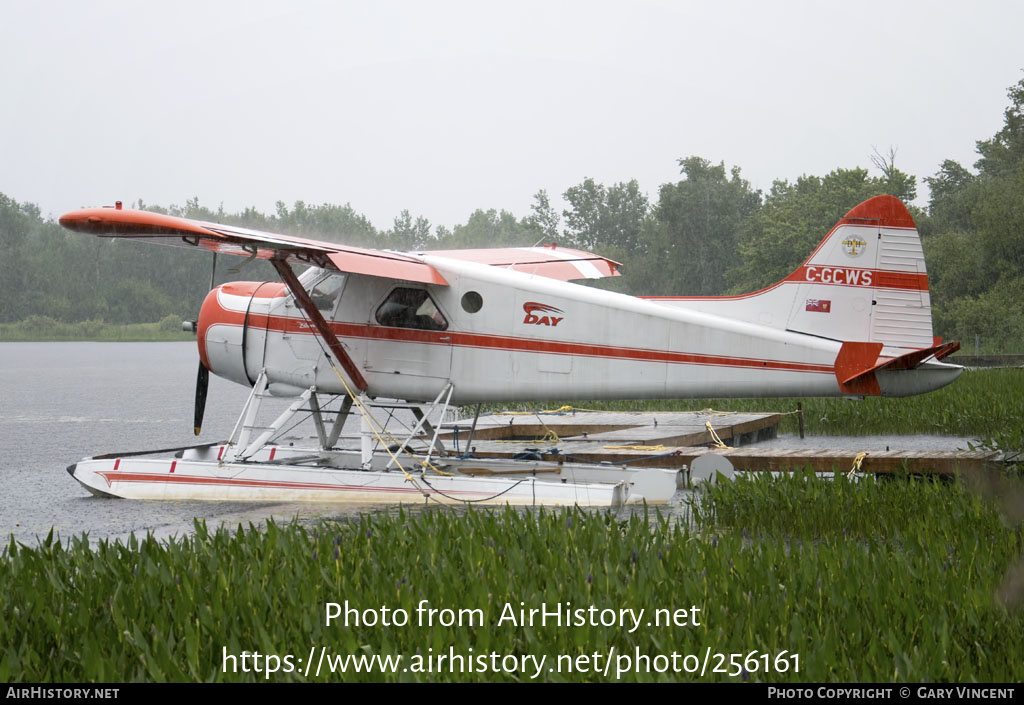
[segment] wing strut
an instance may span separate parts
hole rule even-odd
[[[275,255],[271,258],[271,262],[295,298],[341,365],[352,382],[360,392],[365,392],[368,386],[367,382],[309,296],[285,260]]]

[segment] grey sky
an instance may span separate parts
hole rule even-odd
[[[525,216],[537,189],[555,196],[589,176],[607,184],[636,178],[653,201],[660,184],[679,179],[676,159],[694,154],[739,167],[756,188],[769,189],[772,179],[824,173],[838,167],[870,166],[872,148],[898,147],[896,166],[921,178],[933,174],[945,157],[973,164],[975,140],[989,138],[1002,124],[1007,88],[1024,76],[1024,2],[893,2],[441,2],[28,2],[3,0],[0,14],[0,191],[17,200],[37,202],[46,214],[121,200],[169,205],[197,195],[204,205],[235,211],[251,205],[270,213],[276,200],[348,203],[385,229],[403,208],[448,227],[464,221],[475,208],[504,208]]]

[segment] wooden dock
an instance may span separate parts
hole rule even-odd
[[[477,457],[505,458],[524,457],[554,461],[601,463],[639,467],[687,468],[697,457],[711,453],[726,457],[736,470],[758,471],[792,471],[809,467],[818,472],[849,471],[861,450],[856,448],[834,449],[808,448],[793,449],[759,448],[756,442],[776,437],[781,414],[708,412],[639,413],[587,412],[493,414],[479,418],[469,449]],[[869,451],[861,462],[861,472],[877,474],[901,473],[950,475],[959,472],[990,471],[1000,468],[1002,455],[997,451],[923,450]],[[445,424],[445,443],[451,451],[457,437],[460,452],[465,453],[471,419]],[[706,424],[710,425],[729,449],[716,447]]]
[[[581,411],[549,412],[502,412],[480,417],[472,436],[472,444],[482,448],[485,441],[521,442],[527,445],[567,440],[604,445],[697,446],[715,442],[707,427],[708,422],[724,443],[738,446],[776,437],[781,414],[705,411],[696,412],[585,412]],[[444,424],[445,439],[455,441],[454,429],[458,428],[459,443],[468,441],[472,419]]]

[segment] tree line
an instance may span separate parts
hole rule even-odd
[[[766,193],[752,188],[739,169],[694,155],[679,159],[680,180],[661,185],[653,201],[634,180],[606,185],[587,178],[562,193],[567,206],[559,212],[543,189],[534,195],[530,213],[521,219],[506,210],[475,210],[464,223],[448,228],[402,210],[387,230],[380,230],[350,205],[277,202],[275,212],[266,214],[251,207],[237,214],[207,208],[194,199],[166,208],[135,202],[135,208],[360,246],[407,251],[533,245],[542,241],[592,251],[624,263],[623,276],[593,284],[636,295],[718,295],[751,292],[782,279],[801,263],[830,228],[851,208],[874,195],[889,194],[908,202],[917,198],[917,178],[896,168],[896,150],[872,155],[872,168],[839,168],[825,175],[775,181]],[[943,161],[934,175],[924,178],[931,195],[926,209],[909,206],[920,231],[927,258],[936,335],[959,340],[970,350],[977,335],[986,351],[1021,351],[1024,334],[1024,112],[1024,82],[1011,86],[1002,129],[989,139],[977,142],[978,159],[971,170],[952,160]],[[0,324],[42,314],[61,321],[103,320],[114,323],[152,322],[171,316],[194,318],[211,279],[208,253],[82,236],[62,229],[56,222],[42,217],[38,207],[0,194]],[[273,269],[259,261],[229,272],[237,263],[220,258],[217,282],[229,279],[274,279]]]

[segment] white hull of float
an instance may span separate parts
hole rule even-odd
[[[487,461],[471,461],[471,474],[442,475],[433,473],[348,469],[319,464],[312,466],[288,464],[285,456],[238,463],[196,458],[207,454],[201,451],[186,451],[181,458],[102,457],[85,459],[67,469],[92,494],[131,499],[385,503],[435,502],[445,504],[476,503],[531,505],[571,505],[616,507],[631,504],[666,504],[676,489],[675,473],[654,469],[631,471],[626,475],[613,472],[605,482],[581,481],[568,465],[556,472],[541,468],[510,468],[507,463],[495,465]],[[294,455],[302,451],[281,449],[281,456]],[[386,463],[388,456],[375,456],[375,463]]]
[[[644,469],[621,465],[590,463],[569,463],[537,460],[443,456],[432,458],[431,465],[445,472],[475,477],[520,477],[531,475],[541,480],[564,483],[590,483],[613,484],[621,482],[635,483],[638,476]],[[249,460],[290,465],[314,462],[318,465],[343,469],[359,468],[361,459],[360,452],[351,450],[335,450],[325,451],[312,447],[271,445],[260,449]],[[679,488],[682,475],[677,469],[656,468],[657,472],[644,474],[648,477],[644,484],[649,494],[660,495],[667,491],[670,483]],[[221,443],[186,449],[180,454],[184,459],[220,462],[228,458],[230,447]],[[373,455],[369,469],[379,471],[398,471],[391,455],[378,452]],[[413,457],[400,456],[404,468],[418,466]]]

